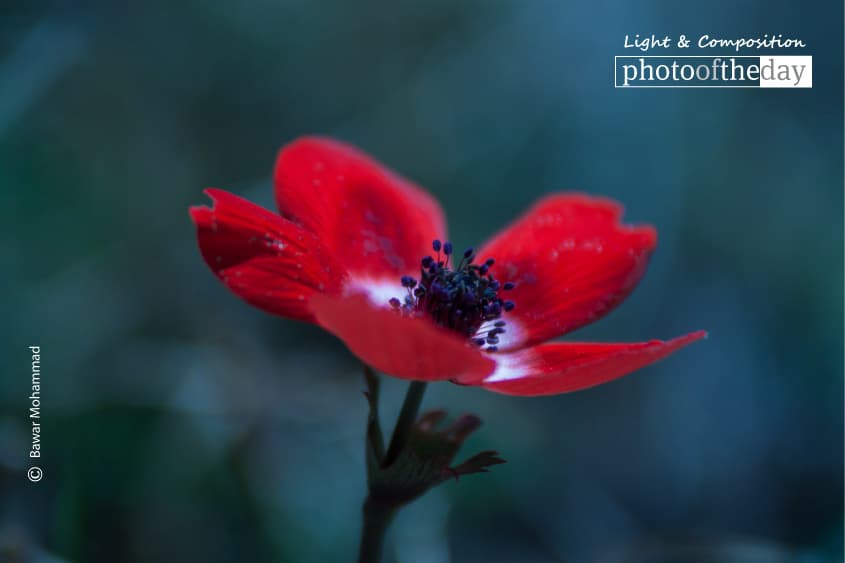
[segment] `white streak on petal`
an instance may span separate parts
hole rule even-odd
[[[500,350],[519,349],[525,340],[524,333],[520,325],[517,321],[509,319],[506,313],[501,318],[484,322],[478,330],[475,337],[486,337],[489,331],[495,328],[495,321],[502,320],[507,323],[503,328],[505,333],[497,335],[499,342],[497,346]]]
[[[484,383],[492,383],[517,379],[527,376],[525,362],[527,351],[512,353],[493,353],[488,356],[496,361],[496,368],[492,374],[484,379]]]
[[[383,278],[379,279],[371,278],[353,278],[348,281],[343,291],[347,295],[358,293],[364,293],[375,304],[387,307],[391,298],[398,298],[401,302],[407,294],[407,290],[401,286],[400,281],[390,278]]]

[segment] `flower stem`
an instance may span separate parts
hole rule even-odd
[[[363,526],[359,551],[358,563],[380,563],[386,531],[395,513],[395,509],[380,503],[375,502],[369,495],[363,506]]]
[[[378,426],[378,381],[371,369],[365,367],[365,375],[368,383],[370,406],[370,418],[368,422],[368,451],[375,455],[368,458],[369,483],[372,483],[373,472],[389,466],[396,460],[406,445],[412,428],[417,418],[419,409],[427,386],[425,382],[413,381],[409,386],[386,453],[381,458],[381,432]],[[380,563],[386,531],[399,507],[397,503],[384,498],[373,497],[372,488],[363,505],[363,522],[358,563]],[[376,465],[369,465],[372,458]]]
[[[396,459],[406,444],[410,430],[416,420],[419,408],[421,404],[425,391],[427,387],[427,383],[422,381],[412,381],[409,386],[386,454],[382,464],[383,467],[391,465]]]

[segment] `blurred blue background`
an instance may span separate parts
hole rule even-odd
[[[841,561],[843,536],[843,3],[621,1],[506,1],[290,2],[260,0],[253,2],[7,3],[0,16],[0,195],[3,306],[0,405],[0,560],[17,562],[268,561],[313,562],[353,560],[364,493],[363,435],[366,412],[360,366],[338,341],[313,327],[270,317],[232,297],[202,264],[186,207],[203,202],[202,187],[221,186],[272,208],[270,173],[278,147],[300,135],[317,132],[350,141],[430,190],[443,202],[457,246],[479,243],[545,192],[570,189],[611,196],[625,203],[628,221],[655,224],[661,241],[642,285],[618,311],[573,338],[619,341],[667,338],[704,327],[711,337],[634,376],[584,392],[541,399],[511,398],[443,383],[431,387],[424,406],[478,413],[486,422],[462,454],[497,448],[509,462],[487,474],[444,485],[399,515],[388,542],[387,559],[405,562],[506,562]],[[778,33],[803,39],[814,58],[813,90],[614,90],[612,68],[627,33],[733,37]],[[35,486],[26,481],[30,344],[42,346],[44,479]],[[385,379],[384,421],[393,421],[405,384]]]

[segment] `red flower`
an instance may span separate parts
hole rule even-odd
[[[449,380],[512,395],[548,395],[578,390],[610,381],[661,359],[705,335],[702,330],[671,340],[621,344],[544,342],[601,318],[622,301],[635,287],[656,244],[656,231],[651,227],[621,225],[622,207],[613,200],[570,193],[549,195],[477,251],[454,254],[446,236],[445,218],[437,202],[426,192],[383,167],[354,148],[329,139],[302,138],[281,149],[275,170],[275,192],[279,215],[219,189],[206,189],[215,206],[190,208],[197,230],[200,249],[207,264],[229,289],[248,302],[268,312],[317,324],[337,336],[363,361],[381,371],[400,378],[430,381]]]

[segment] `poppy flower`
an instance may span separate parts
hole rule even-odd
[[[200,251],[209,267],[235,295],[270,313],[315,324],[337,336],[363,362],[389,375],[410,380],[447,380],[512,395],[547,395],[574,391],[604,383],[660,360],[706,334],[700,330],[671,340],[634,343],[546,342],[601,318],[628,296],[642,276],[658,238],[653,227],[621,224],[622,207],[613,200],[576,193],[559,193],[544,197],[520,218],[477,249],[457,252],[447,240],[445,218],[439,205],[429,194],[349,145],[331,139],[306,137],[281,148],[273,175],[278,214],[218,188],[205,190],[214,206],[191,207],[190,214],[196,226]]]

